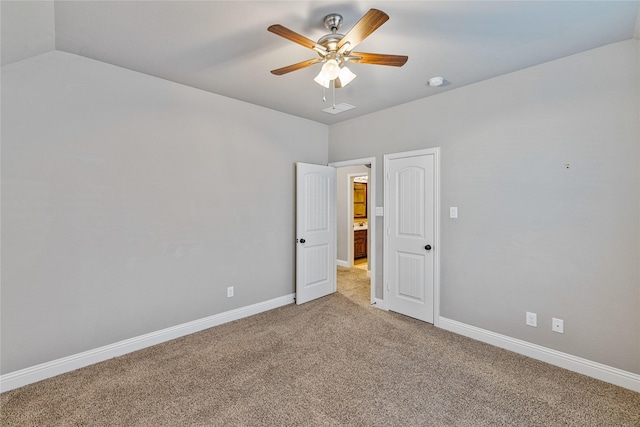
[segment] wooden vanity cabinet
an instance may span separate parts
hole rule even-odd
[[[367,230],[358,230],[354,232],[354,259],[362,258],[367,256]]]

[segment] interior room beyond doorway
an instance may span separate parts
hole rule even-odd
[[[376,301],[375,294],[375,237],[372,231],[375,226],[375,164],[375,157],[334,163],[329,166],[336,167],[337,172],[336,211],[337,209],[336,263],[338,267],[337,282],[338,290],[358,275],[360,284],[366,281],[367,300],[371,305]],[[361,296],[364,287],[359,286]]]

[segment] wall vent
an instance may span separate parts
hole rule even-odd
[[[324,112],[331,114],[338,114],[348,110],[356,108],[355,106],[349,104],[343,103],[341,103],[336,105],[322,110]]]

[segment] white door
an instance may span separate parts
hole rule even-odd
[[[336,291],[336,211],[335,207],[336,195],[336,169],[332,167],[301,163],[297,163],[297,176],[296,201],[297,211],[296,234],[296,303],[301,304],[320,297],[327,295]]]
[[[430,323],[434,323],[434,285],[436,274],[436,260],[435,253],[439,249],[436,244],[437,172],[437,149],[435,150],[420,150],[425,154],[408,153],[385,156],[387,184],[385,198],[387,208],[386,235],[387,240],[386,265],[388,270],[385,276],[387,285],[385,297],[388,309]]]

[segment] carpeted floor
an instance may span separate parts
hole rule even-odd
[[[340,292],[300,306],[291,305],[214,328],[1,394],[0,423],[4,426],[171,426],[182,425],[205,426],[373,425],[400,426],[640,426],[640,394],[462,337],[406,317],[370,307],[366,271],[339,269]]]
[[[370,306],[370,285],[371,287],[370,279],[366,274],[366,269],[352,269],[341,267],[337,267],[337,286],[338,292],[348,298],[353,302],[359,305],[366,306]]]

